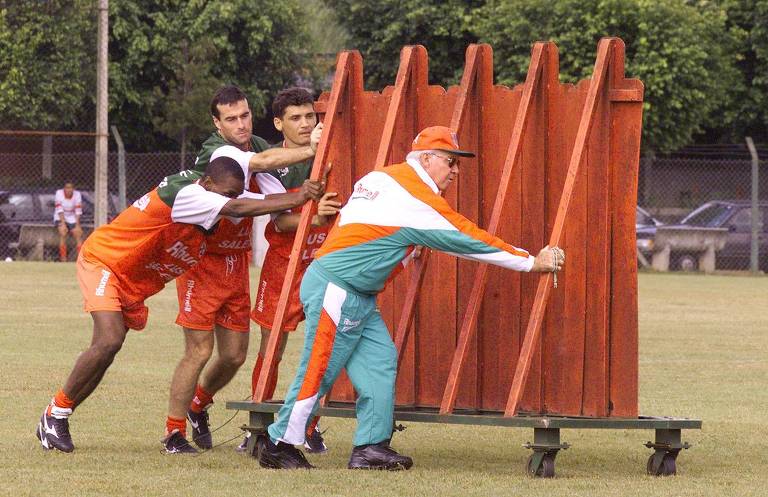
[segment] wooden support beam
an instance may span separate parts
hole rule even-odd
[[[291,290],[295,281],[301,254],[306,245],[307,234],[313,213],[316,209],[315,202],[308,202],[303,205],[288,265],[273,323],[262,368],[253,397],[253,402],[263,402],[268,381],[275,374],[273,362],[282,331]],[[360,80],[362,71],[362,64],[360,54],[354,50],[340,53],[337,63],[335,79],[327,105],[327,111],[324,123],[324,131],[316,153],[310,178],[314,180],[319,180],[329,158],[331,140],[336,129],[334,122],[341,111],[343,98],[348,97],[351,90],[352,72],[356,71],[354,80]]]

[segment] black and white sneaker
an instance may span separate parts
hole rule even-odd
[[[307,452],[313,454],[325,454],[328,450],[321,432],[316,425],[312,432],[308,435],[307,435],[304,443],[304,447]]]
[[[206,450],[212,449],[213,444],[209,424],[209,416],[206,408],[199,413],[197,413],[189,409],[186,416],[192,428],[192,439],[199,448]]]
[[[68,415],[72,413],[72,409],[66,409],[56,408],[62,415],[49,414],[49,408],[46,407],[37,426],[36,435],[44,449],[49,450],[56,449],[68,453],[73,451],[74,447],[69,430]]]
[[[166,454],[194,454],[198,453],[198,450],[194,448],[191,444],[181,433],[178,429],[174,429],[162,442],[164,445]]]

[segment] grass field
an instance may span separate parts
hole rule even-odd
[[[651,451],[641,445],[654,436],[652,431],[563,430],[561,438],[574,446],[557,457],[557,478],[548,480],[526,478],[522,469],[529,452],[520,445],[532,439],[532,430],[416,424],[396,436],[393,445],[416,460],[412,471],[395,473],[346,471],[353,422],[336,418],[324,420],[331,453],[310,459],[321,469],[310,472],[282,472],[259,469],[257,461],[233,452],[246,416],[243,412],[213,436],[218,441],[238,438],[212,451],[195,457],[164,456],[159,442],[163,432],[169,379],[182,350],[181,330],[175,326],[175,290],[172,286],[149,301],[150,321],[146,332],[133,332],[100,387],[70,421],[77,450],[71,454],[42,451],[33,433],[41,410],[66,377],[77,354],[90,340],[91,318],[82,312],[73,264],[13,262],[0,264],[0,496],[87,496],[120,495],[157,496],[286,496],[290,495],[409,496],[654,496],[767,496],[768,434],[768,277],[642,274],[640,278],[640,407],[643,414],[695,417],[705,420],[703,431],[683,431],[683,438],[695,446],[678,457],[678,477],[655,478],[644,475],[645,462]],[[218,397],[211,413],[213,427],[223,424],[232,414],[224,409],[224,401],[247,397],[255,346],[243,371]],[[294,333],[290,341],[278,391],[283,391],[293,371],[302,334]]]

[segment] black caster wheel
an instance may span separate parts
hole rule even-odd
[[[552,478],[555,474],[555,456],[548,453],[544,455],[538,468],[533,467],[534,454],[529,456],[526,466],[528,475],[532,477]]]
[[[665,454],[661,463],[658,468],[653,468],[654,455],[650,456],[647,463],[647,474],[654,476],[671,476],[676,475],[676,459],[674,455],[670,454]]]

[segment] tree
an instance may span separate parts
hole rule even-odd
[[[473,7],[481,5],[480,1],[444,0],[325,0],[326,5],[336,12],[338,21],[349,33],[351,46],[360,50],[363,55],[367,86],[375,90],[394,83],[399,61],[399,52],[404,45],[423,44],[428,48],[430,59],[430,81],[445,85],[457,82],[461,74],[466,46],[476,40],[466,21]]]
[[[167,136],[175,138],[181,146],[180,155],[180,169],[187,165],[185,161],[193,137],[207,136],[211,129],[211,117],[209,111],[209,104],[211,96],[220,85],[220,81],[211,75],[211,66],[214,59],[215,49],[210,39],[204,37],[190,47],[188,40],[182,40],[180,53],[169,61],[169,67],[174,68],[174,79],[169,82],[167,92],[164,94],[160,87],[155,87],[155,95],[161,103],[161,111],[153,120],[154,127]]]
[[[88,94],[95,89],[95,51],[90,43],[89,34],[94,24],[92,2],[88,0],[52,0],[45,2],[30,0],[19,0],[0,4],[0,102],[0,121],[5,128],[59,129],[63,128],[93,130],[92,121],[85,125],[79,120],[83,114],[83,102]]]
[[[733,89],[741,87],[732,58],[736,40],[725,28],[725,11],[706,2],[694,7],[684,0],[602,0],[598,1],[564,0],[555,3],[545,0],[509,0],[504,2],[491,2],[474,12],[473,30],[480,40],[494,45],[497,79],[507,85],[523,81],[529,63],[531,42],[537,40],[551,40],[557,42],[560,53],[561,80],[572,82],[589,77],[593,67],[597,42],[603,36],[619,36],[626,43],[626,75],[641,79],[646,87],[643,120],[643,148],[647,151],[663,152],[673,150],[690,142],[693,135],[715,119],[728,121],[733,119]]]
[[[733,53],[742,83],[733,89],[734,95],[734,105],[730,112],[735,116],[726,122],[717,119],[710,123],[709,135],[721,140],[742,142],[745,136],[751,136],[757,141],[763,142],[768,141],[768,24],[768,0],[722,0],[721,4],[727,15],[726,26],[732,38],[737,40],[738,44]]]
[[[204,93],[219,84],[231,83],[239,85],[249,96],[249,102],[256,117],[263,115],[270,96],[289,83],[302,65],[306,51],[305,21],[297,0],[274,2],[263,0],[170,0],[160,3],[148,0],[126,0],[109,4],[112,27],[110,43],[110,90],[111,120],[126,130],[127,142],[147,148],[166,148],[170,145],[161,135],[147,136],[147,130],[156,129],[169,139],[196,142],[202,139],[210,128],[210,117],[200,112],[200,104],[205,101],[204,109],[209,108]],[[192,118],[185,134],[181,125],[173,126],[173,120]],[[203,50],[205,56],[194,58],[195,50]]]

